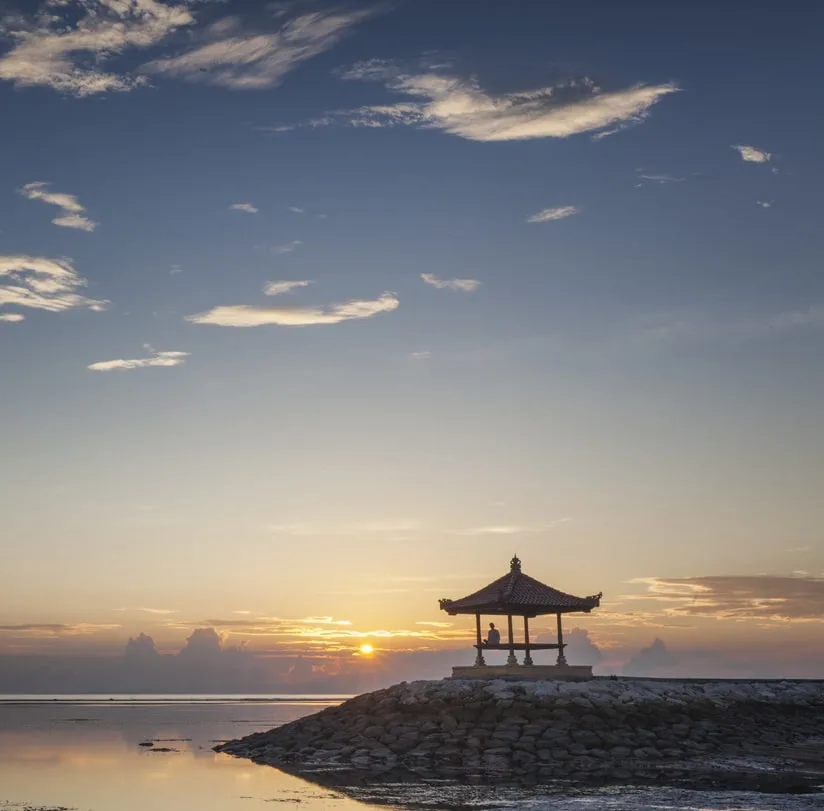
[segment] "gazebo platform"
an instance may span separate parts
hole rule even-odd
[[[536,665],[528,666],[503,664],[505,665],[487,665],[453,666],[452,671],[452,679],[486,679],[531,680],[535,681],[542,680],[585,681],[593,678],[592,667],[584,665]]]

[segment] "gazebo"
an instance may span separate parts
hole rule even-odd
[[[577,612],[589,613],[600,605],[601,594],[584,597],[573,596],[557,590],[538,581],[522,572],[520,559],[515,555],[511,561],[510,572],[476,592],[456,600],[440,599],[440,608],[452,616],[462,614],[474,614],[476,619],[476,657],[474,666],[453,667],[453,678],[491,678],[508,677],[536,679],[555,678],[584,680],[592,677],[591,666],[568,665],[564,652],[562,614]],[[529,637],[529,618],[555,613],[557,622],[557,643],[531,643]],[[497,644],[490,644],[482,640],[481,615],[507,616],[508,640]],[[539,650],[558,650],[556,665],[534,665],[531,654]],[[509,651],[505,665],[487,665],[483,653],[496,650]],[[513,616],[524,617],[524,642],[516,642],[513,635]],[[524,651],[523,665],[518,663],[514,651]]]

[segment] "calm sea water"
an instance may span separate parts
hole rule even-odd
[[[798,797],[627,789],[560,794],[547,789],[529,791],[433,784],[415,786],[387,785],[342,790],[325,788],[270,767],[263,767],[211,751],[217,742],[270,728],[338,702],[344,697],[272,696],[225,697],[217,696],[53,696],[0,697],[0,810],[5,811],[76,809],[80,811],[253,811],[284,803],[307,809],[355,810],[368,808],[495,809],[506,811],[705,811],[824,811],[824,797]],[[152,741],[153,747],[139,745]]]

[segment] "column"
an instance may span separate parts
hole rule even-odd
[[[512,614],[508,615],[508,631],[509,653],[507,660],[507,665],[517,665],[518,663],[514,651]]]
[[[485,666],[485,661],[482,652],[481,622],[481,615],[476,613],[476,630],[477,650],[477,654],[475,662],[475,666]]]
[[[524,619],[524,630],[525,652],[523,663],[524,666],[533,666],[533,661],[531,657],[529,643],[529,637],[528,618],[525,614]]]
[[[561,613],[557,613],[557,639],[559,647],[558,649],[557,666],[567,666],[567,661],[564,654],[563,632],[562,627],[562,617]]]

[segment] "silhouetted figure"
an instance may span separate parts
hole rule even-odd
[[[489,626],[490,630],[488,632],[487,638],[483,644],[490,645],[496,645],[500,644],[500,633],[495,627],[495,623],[490,623]]]

